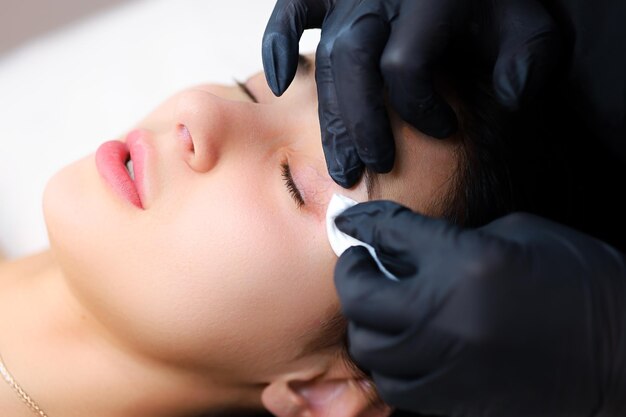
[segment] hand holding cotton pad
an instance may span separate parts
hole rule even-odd
[[[379,259],[375,249],[370,245],[340,231],[335,224],[335,218],[349,208],[359,203],[343,195],[334,194],[330,201],[326,215],[326,224],[327,234],[330,245],[337,256],[341,256],[347,249],[353,246],[361,246],[367,249],[382,273],[389,279],[398,282],[398,278],[388,271]]]

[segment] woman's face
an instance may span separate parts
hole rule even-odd
[[[52,246],[74,293],[111,332],[134,349],[158,359],[203,370],[227,379],[263,382],[277,372],[287,371],[320,325],[337,311],[338,303],[331,276],[336,259],[327,241],[324,220],[326,205],[335,191],[362,202],[369,197],[364,180],[348,191],[334,184],[327,173],[321,146],[313,62],[300,66],[296,80],[282,98],[273,97],[261,73],[244,83],[258,104],[239,86],[202,85],[176,94],[139,123],[127,138],[138,151],[135,167],[142,209],[131,203],[108,178],[99,156],[90,155],[59,172],[50,182],[45,192],[44,209]],[[434,140],[417,133],[393,118],[398,154],[394,172],[377,178],[372,197],[393,199],[422,212],[437,214],[434,203],[447,193],[456,167],[455,142]]]

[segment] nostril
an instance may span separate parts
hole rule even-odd
[[[194,145],[193,140],[189,131],[185,125],[181,124],[180,123],[177,127],[177,134],[178,138],[182,141],[185,146],[190,152],[194,152]]]

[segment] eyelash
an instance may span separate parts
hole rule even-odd
[[[235,79],[235,82],[238,86],[242,92],[250,98],[252,102],[257,103],[259,103],[257,99],[247,86],[246,83],[239,81]]]
[[[285,183],[287,189],[292,197],[296,203],[297,207],[300,208],[305,204],[304,200],[300,191],[297,187],[293,179],[290,168],[289,164],[285,162],[281,164],[282,176]]]

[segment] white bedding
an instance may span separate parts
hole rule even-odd
[[[234,77],[242,79],[261,69],[260,44],[265,25],[275,0],[139,0],[104,12],[61,29],[0,57],[0,252],[12,259],[46,248],[48,244],[41,209],[41,197],[48,178],[66,164],[94,151],[100,143],[119,136],[165,98],[182,88],[207,81],[231,82]],[[303,52],[313,52],[319,38],[318,30],[306,34],[301,44]]]

